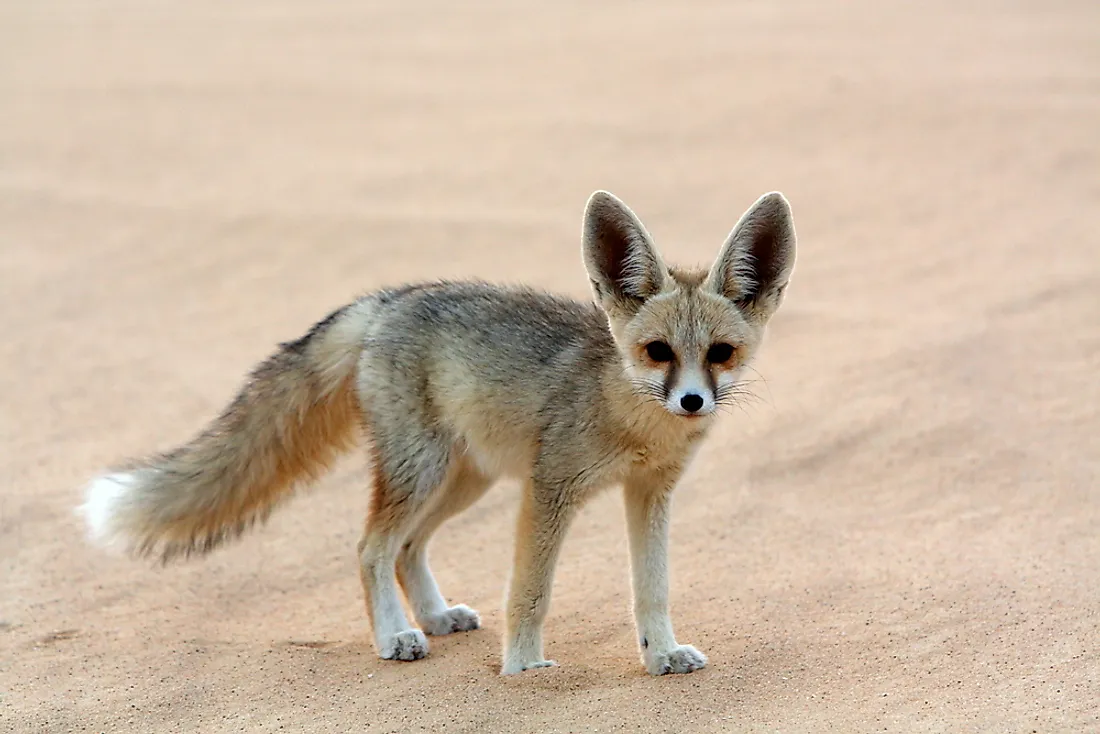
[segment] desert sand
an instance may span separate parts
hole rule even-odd
[[[1096,2],[487,3],[127,2],[67,3],[41,0],[0,6],[0,478],[0,729],[21,732],[438,732],[730,731],[1083,732],[1100,730],[1100,10]],[[366,452],[354,453],[245,540],[201,560],[160,568],[89,547],[74,511],[84,483],[109,465],[185,441],[229,401],[248,368],[333,308],[372,288],[421,279],[479,277],[589,297],[578,244],[583,203],[594,188],[611,189],[639,212],[670,262],[708,263],[741,212],[762,192],[779,188],[792,201],[801,242],[795,278],[758,361],[757,399],[725,415],[676,493],[672,549],[674,618],[679,639],[708,653],[709,667],[690,676],[647,677],[635,649],[621,498],[612,490],[589,505],[571,531],[557,577],[546,650],[561,666],[505,679],[497,675],[517,487],[505,483],[439,533],[432,558],[445,595],[482,611],[483,630],[433,640],[430,658],[410,665],[377,660],[370,644],[354,553],[367,503]]]

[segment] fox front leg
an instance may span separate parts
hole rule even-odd
[[[688,673],[704,667],[707,661],[706,656],[690,645],[680,645],[676,642],[669,613],[668,548],[668,533],[671,493],[679,472],[640,473],[625,482],[624,492],[631,556],[634,613],[642,660],[649,674]]]
[[[568,490],[552,488],[536,482],[529,482],[524,491],[517,525],[514,566],[507,603],[507,626],[502,674],[509,675],[529,669],[557,665],[554,661],[545,659],[543,651],[542,628],[549,607],[554,571],[567,528],[575,509],[568,499]]]

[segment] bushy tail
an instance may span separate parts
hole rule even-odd
[[[136,555],[158,557],[164,561],[197,553],[205,553],[267,518],[278,502],[288,497],[300,481],[315,478],[335,457],[355,444],[362,418],[355,388],[356,369],[368,320],[370,300],[362,300],[337,311],[313,326],[303,338],[282,345],[279,351],[255,368],[238,396],[218,418],[190,443],[95,479],[86,489],[86,502],[81,508],[94,539],[105,544],[120,544]]]

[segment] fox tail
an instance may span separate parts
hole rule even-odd
[[[155,557],[165,562],[181,556],[206,553],[265,519],[297,486],[320,475],[335,458],[355,445],[363,421],[356,390],[357,366],[369,320],[370,300],[365,298],[330,314],[297,340],[282,344],[277,352],[255,368],[234,401],[192,441],[170,451],[140,460],[94,479],[85,489],[85,502],[80,508],[93,539],[101,544],[121,546],[139,557]]]

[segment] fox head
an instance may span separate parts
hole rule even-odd
[[[637,392],[660,402],[667,411],[678,416],[695,417],[713,414],[719,406],[736,398],[743,370],[762,341],[767,322],[779,306],[794,266],[796,241],[792,215],[787,200],[778,191],[764,195],[740,218],[708,271],[667,267],[639,219],[623,202],[608,192],[596,191],[587,202],[583,230],[583,255],[595,299],[606,315],[613,338],[624,360],[625,372]]]

